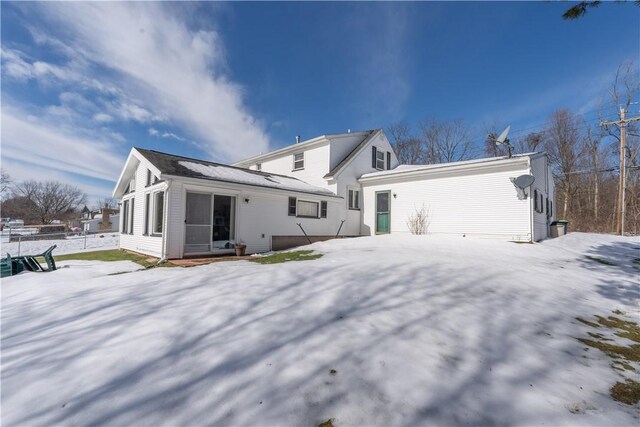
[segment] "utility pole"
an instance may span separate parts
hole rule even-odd
[[[616,125],[620,128],[620,170],[619,177],[618,200],[618,204],[616,222],[616,234],[624,235],[625,208],[626,184],[626,127],[629,122],[640,120],[640,117],[626,119],[626,111],[624,107],[620,107],[620,119],[615,121],[601,122],[599,126]]]

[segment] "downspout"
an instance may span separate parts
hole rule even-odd
[[[168,231],[168,214],[169,192],[172,181],[168,180],[165,189],[165,193],[163,211],[164,211],[163,216],[163,228],[162,239],[161,258],[158,263],[167,262],[167,238],[166,238]]]

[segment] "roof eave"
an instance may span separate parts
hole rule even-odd
[[[264,185],[243,183],[229,180],[225,180],[205,177],[188,177],[177,175],[163,174],[163,176],[169,179],[189,181],[193,181],[218,182],[226,184],[230,184],[242,187],[247,187],[251,188],[256,187],[277,192],[284,191],[290,193],[298,193],[309,194],[321,197],[327,197],[340,199],[344,198],[333,193],[313,192],[309,191],[279,188]]]

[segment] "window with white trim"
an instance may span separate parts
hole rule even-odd
[[[380,170],[384,170],[385,168],[385,152],[380,150],[376,150],[376,169]]]
[[[154,193],[153,194],[153,212],[152,231],[153,235],[162,235],[163,231],[164,202],[164,191],[159,191]]]
[[[122,204],[122,225],[121,232],[122,234],[126,234],[128,233],[129,205],[129,200],[124,200]]]
[[[145,211],[144,215],[145,220],[144,225],[144,233],[143,233],[146,237],[149,233],[149,226],[151,214],[151,206],[150,202],[151,198],[151,193],[146,193],[145,196]]]
[[[317,202],[298,200],[297,203],[297,217],[315,218],[319,218],[319,203]]]
[[[291,216],[296,216],[296,211],[297,201],[295,197],[289,197],[288,202],[288,215]]]
[[[349,189],[348,192],[348,208],[354,210],[359,210],[360,208],[360,191],[356,189]]]
[[[304,169],[304,152],[299,152],[301,153],[295,153],[293,156],[293,170],[299,170]]]

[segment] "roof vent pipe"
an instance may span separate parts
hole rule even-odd
[[[296,144],[299,144],[300,142],[300,136],[298,135],[297,134],[295,138],[296,140]]]

